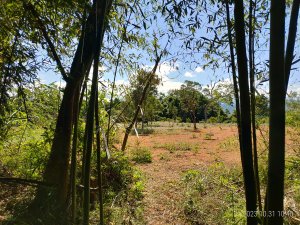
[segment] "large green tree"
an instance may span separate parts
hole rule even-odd
[[[185,81],[185,83],[181,86],[179,94],[180,103],[181,105],[181,109],[190,115],[192,122],[193,122],[194,130],[197,130],[197,110],[199,106],[199,103],[201,99],[201,95],[200,91],[201,87],[199,83],[190,81]]]

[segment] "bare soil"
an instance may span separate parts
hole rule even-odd
[[[144,201],[145,205],[144,214],[148,225],[177,225],[188,224],[184,219],[181,203],[183,193],[181,188],[180,181],[182,174],[186,171],[192,169],[200,169],[216,162],[222,162],[227,166],[240,166],[240,156],[237,139],[237,130],[235,125],[210,125],[202,126],[196,131],[191,128],[182,127],[164,128],[158,127],[155,133],[148,136],[141,136],[138,138],[135,136],[131,136],[128,144],[130,149],[138,145],[150,148],[153,158],[152,163],[146,164],[138,164],[136,165],[144,174],[146,178],[145,197]],[[170,152],[168,145],[177,146],[182,144],[191,146],[192,150],[185,151],[181,150]]]

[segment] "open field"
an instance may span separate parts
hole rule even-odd
[[[239,218],[243,218],[243,207],[239,208],[239,203],[243,202],[243,181],[241,169],[240,156],[237,129],[235,124],[200,124],[197,131],[193,130],[192,125],[188,124],[162,122],[164,123],[154,123],[150,129],[154,129],[153,134],[138,137],[131,135],[129,141],[127,151],[129,155],[135,149],[147,149],[151,152],[152,158],[152,163],[137,163],[136,167],[142,171],[146,179],[145,195],[144,202],[145,206],[144,213],[147,224],[158,225],[172,224],[176,225],[185,224],[203,224],[190,220],[187,210],[186,200],[190,190],[188,186],[184,181],[188,174],[197,171],[203,172],[204,176],[209,176],[206,181],[210,182],[216,178],[217,180],[225,174],[220,175],[224,171],[228,171],[225,178],[231,180],[231,175],[235,176],[237,185],[234,186],[232,190],[224,188],[229,192],[233,190],[236,195],[237,207],[235,217],[233,209],[233,217],[224,222],[224,218],[220,218],[221,223],[206,218],[206,224],[231,224],[233,220],[237,221]],[[210,204],[199,211],[204,210],[215,211],[216,216],[227,215],[218,203],[218,198],[223,195],[217,190],[212,190],[212,195],[206,194],[202,197],[203,203]],[[266,146],[263,139],[268,139],[268,134],[265,128],[258,131],[258,146],[260,157],[260,169],[262,184],[265,179],[264,171],[266,159]],[[294,154],[291,147],[294,142],[291,137],[291,129],[288,130],[289,137],[287,141],[288,145],[287,157]],[[294,202],[286,204],[293,204],[293,210],[299,209],[299,201],[298,205]],[[202,217],[198,213],[191,216]],[[218,189],[219,182],[213,188]],[[300,212],[293,212],[294,217]],[[236,224],[243,224],[242,220]],[[225,197],[229,193],[223,193]],[[213,173],[209,172],[212,167]],[[219,203],[225,205],[224,201]],[[219,186],[219,191],[223,188]]]

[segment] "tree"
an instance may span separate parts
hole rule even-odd
[[[200,89],[201,87],[199,83],[190,81],[185,81],[185,82],[181,87],[179,92],[179,96],[181,107],[182,110],[189,114],[194,125],[194,130],[197,130],[197,125],[196,127],[197,121],[197,110],[199,106],[200,98],[201,98]]]
[[[255,212],[257,208],[256,205],[257,193],[255,183],[255,178],[253,164],[251,133],[250,99],[249,92],[247,60],[245,38],[244,8],[243,1],[236,0],[235,3],[234,13],[235,21],[236,43],[236,47],[238,70],[239,77],[240,97],[241,130],[241,158],[242,160],[246,200],[246,210],[250,212],[250,211]],[[257,218],[253,217],[247,217],[247,225],[257,225]]]
[[[148,81],[147,81],[151,75],[151,72],[148,72],[144,70],[139,70],[135,76],[133,76],[131,81],[130,88],[131,92],[130,93],[130,99],[132,100],[134,107],[133,106],[134,111],[139,107],[140,107],[142,113],[141,114],[142,120],[141,118],[142,124],[142,130],[144,126],[144,120],[147,113],[147,111],[146,111],[149,106],[150,101],[152,98],[152,103],[154,104],[153,100],[155,99],[154,95],[157,95],[157,86],[159,85],[160,81],[160,80],[157,75],[154,75],[152,79],[151,78],[151,83],[146,93],[145,98],[142,104],[142,105],[139,106],[139,101],[141,99],[142,95],[143,89]]]
[[[267,96],[263,94],[259,94],[255,96],[255,107],[256,107],[255,111],[258,118],[268,117],[269,115],[269,100]]]
[[[163,55],[166,54],[166,50],[167,44],[165,47],[161,52],[162,53],[158,53],[158,49],[157,40],[155,37],[154,43],[155,61],[155,63],[151,71],[152,72],[146,73],[148,74],[146,82],[142,90],[142,92],[139,99],[137,107],[134,113],[134,115],[130,123],[126,129],[121,149],[124,153],[126,147],[127,141],[132,128],[136,122],[138,116],[140,111],[140,107],[141,107],[145,99],[150,86],[155,78],[155,74],[160,63]]]
[[[44,181],[52,184],[56,187],[54,191],[44,187],[40,187],[38,188],[36,197],[31,208],[34,211],[39,212],[42,210],[53,211],[58,216],[62,216],[66,211],[68,196],[68,186],[69,182],[68,177],[71,138],[74,110],[79,106],[75,102],[77,90],[81,87],[82,82],[85,75],[89,70],[95,53],[96,45],[95,39],[96,29],[101,40],[100,43],[101,45],[105,28],[105,20],[111,8],[112,1],[106,0],[98,0],[96,5],[95,1],[90,13],[84,22],[85,26],[81,35],[70,70],[69,76],[65,77],[66,81],[66,85],[59,112],[56,125],[53,142],[50,155],[44,174]],[[28,3],[27,7],[34,11],[33,6]],[[94,25],[96,17],[99,18],[97,26]]]
[[[285,97],[286,93],[285,72],[284,46],[285,44],[285,0],[278,1],[272,0],[271,3],[271,13],[270,36],[270,117],[269,151],[268,178],[267,187],[266,208],[269,215],[266,219],[266,225],[283,225],[283,218],[280,214],[283,210],[284,186],[285,156]]]

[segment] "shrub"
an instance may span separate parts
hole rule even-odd
[[[243,191],[243,182],[240,173],[242,171],[235,169],[227,169],[222,163],[217,163],[207,168],[203,168],[200,170],[189,170],[182,175],[182,182],[184,186],[183,211],[187,220],[191,224],[244,224],[246,219],[245,214],[245,205]]]
[[[216,117],[211,117],[206,121],[209,123],[218,123],[218,118]]]
[[[134,149],[131,152],[131,158],[134,162],[139,163],[151,163],[152,161],[152,157],[151,153],[149,149],[145,147],[138,147]]]

